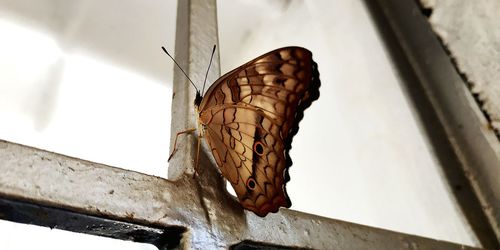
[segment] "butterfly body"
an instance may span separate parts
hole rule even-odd
[[[285,47],[267,53],[235,69],[221,77],[209,88],[203,97],[198,92],[195,101],[195,106],[198,116],[199,134],[206,139],[221,173],[232,185],[242,206],[260,216],[264,216],[271,212],[277,212],[280,207],[291,207],[291,202],[284,187],[289,179],[288,169],[292,164],[289,154],[292,138],[298,132],[298,123],[302,118],[304,110],[319,97],[319,75],[316,64],[312,59],[312,53],[306,49],[298,47]]]

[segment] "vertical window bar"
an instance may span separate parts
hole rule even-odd
[[[178,6],[176,36],[175,55],[176,60],[201,91],[202,86],[209,62],[213,45],[218,45],[216,5],[216,0],[190,0],[188,1],[178,1]],[[194,106],[195,90],[181,71],[176,67],[174,71],[174,82],[172,106],[171,143],[172,149],[176,133],[192,128],[197,128],[196,116]],[[194,163],[193,159],[196,157],[197,133],[193,133],[186,136],[180,136],[177,143],[178,150],[170,162],[169,169],[169,179],[176,179],[184,173],[194,174]],[[208,76],[206,89],[213,82],[217,79],[220,74],[219,59],[219,54],[216,50]],[[204,151],[206,155],[210,155],[210,151]],[[199,165],[202,168],[204,164]]]

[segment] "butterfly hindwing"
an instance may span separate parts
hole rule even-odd
[[[264,122],[267,118],[263,116],[263,112],[253,109],[247,109],[242,106],[222,109],[214,114],[213,121],[206,126],[205,135],[212,152],[221,171],[234,188],[243,206],[261,216],[265,216],[269,211],[276,212],[280,206],[290,207],[290,203],[283,186],[284,182],[283,175],[276,175],[284,172],[286,162],[283,154],[284,150],[283,140],[271,133],[273,127],[264,125],[268,124],[277,127],[270,122]],[[240,114],[244,116],[262,122],[235,122]]]
[[[287,170],[292,163],[288,153],[292,139],[298,130],[298,124],[303,115],[303,111],[315,100],[319,97],[319,74],[310,50],[298,47],[286,47],[268,53],[251,61],[219,78],[207,91],[199,107],[199,120],[205,129],[205,136],[223,176],[229,180],[235,190],[242,205],[260,216],[264,216],[269,212],[276,212],[280,206],[290,207],[291,203],[286,193],[285,184],[289,179]]]

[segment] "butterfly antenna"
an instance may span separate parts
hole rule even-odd
[[[204,81],[202,91],[201,93],[203,96],[204,92],[205,85],[209,71],[213,57],[216,47],[216,46],[214,43],[213,49],[210,60],[208,68],[206,74]]]
[[[176,61],[168,52],[163,46],[161,47],[164,52],[173,60],[176,65],[182,72],[190,82],[193,86],[198,93],[200,91],[198,90],[193,82],[185,72]]]

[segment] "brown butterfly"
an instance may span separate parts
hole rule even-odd
[[[277,212],[280,206],[289,208],[291,204],[285,186],[289,180],[288,169],[292,164],[289,154],[293,136],[298,132],[298,123],[302,119],[304,110],[310,106],[313,101],[319,98],[320,79],[317,65],[312,59],[312,54],[309,50],[299,47],[284,47],[267,53],[233,70],[219,78],[207,91],[203,97],[198,90],[195,99],[195,107],[198,115],[199,137],[205,137],[221,173],[232,185],[242,206],[260,216],[265,216],[270,212]],[[193,132],[195,128],[177,134]],[[176,151],[175,142],[171,157]]]

